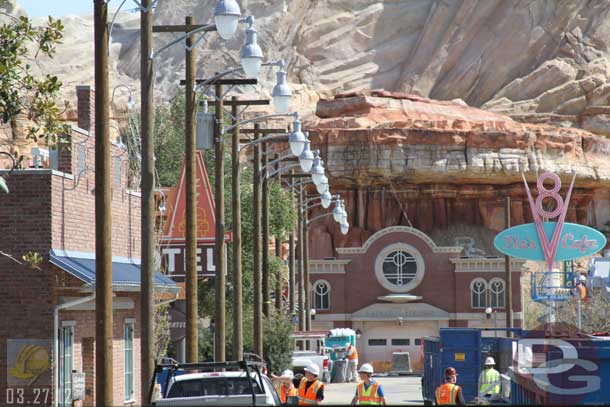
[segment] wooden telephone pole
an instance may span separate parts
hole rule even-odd
[[[94,0],[95,77],[95,205],[96,223],[95,227],[96,239],[96,359],[95,363],[96,375],[96,405],[114,405],[113,394],[113,323],[112,300],[112,247],[111,243],[112,211],[111,185],[110,178],[111,173],[110,162],[111,157],[109,127],[108,41],[108,6],[106,0]]]

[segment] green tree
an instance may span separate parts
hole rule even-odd
[[[70,127],[61,120],[61,115],[67,106],[66,102],[63,110],[57,104],[62,84],[55,75],[44,75],[39,78],[35,76],[31,63],[41,55],[51,58],[55,55],[57,45],[61,43],[63,27],[62,22],[49,16],[46,27],[34,27],[30,19],[24,16],[18,18],[9,15],[9,22],[4,24],[0,28],[0,123],[3,127],[8,124],[13,137],[17,137],[17,117],[24,114],[30,122],[26,136],[36,141],[40,138],[53,145],[62,141],[62,136],[69,133]],[[30,52],[31,47],[34,51]]]
[[[291,335],[294,329],[289,317],[285,315],[276,312],[272,312],[264,321],[265,336],[264,337],[264,354],[270,370],[279,374],[284,370],[290,368],[292,364],[291,356],[295,346],[294,339]]]

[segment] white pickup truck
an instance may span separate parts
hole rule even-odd
[[[213,406],[280,406],[281,402],[269,378],[262,374],[259,366],[253,365],[249,362],[223,362],[221,363],[207,363],[163,365],[160,370],[164,369],[169,372],[163,381],[163,389],[161,393],[152,397],[152,407]],[[185,373],[190,370],[200,371],[196,373]],[[241,369],[236,371],[226,370],[236,368]],[[205,372],[201,370],[213,370]]]
[[[326,348],[323,344],[327,334],[327,331],[321,332],[312,331],[304,333],[295,333],[293,336],[302,349],[306,347],[308,341],[311,350],[296,350],[292,353],[292,363],[294,374],[304,374],[304,369],[312,363],[318,365],[320,372],[320,379],[324,382],[330,382],[332,368],[330,358],[326,353]]]

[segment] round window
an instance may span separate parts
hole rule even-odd
[[[405,285],[412,281],[415,277],[417,272],[417,266],[415,258],[407,252],[399,250],[400,251],[395,251],[387,255],[383,263],[383,274],[386,280],[395,285],[400,287]]]
[[[421,254],[413,247],[409,245],[401,243],[397,243],[384,248],[377,257],[375,267],[375,271],[378,281],[387,289],[393,292],[406,292],[417,286],[422,281],[424,270],[424,263]]]

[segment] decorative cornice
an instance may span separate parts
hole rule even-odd
[[[505,260],[502,256],[497,258],[455,258],[449,259],[455,266],[455,272],[495,273],[504,272]],[[525,262],[526,261],[518,259],[510,259],[511,272],[522,273]]]
[[[371,246],[379,239],[388,234],[395,233],[406,233],[414,235],[424,241],[431,249],[433,253],[461,253],[464,248],[455,246],[443,247],[437,246],[435,242],[427,235],[421,231],[417,229],[405,226],[392,226],[381,230],[372,235],[361,247],[337,248],[336,251],[340,254],[361,254],[366,253]]]
[[[351,260],[310,260],[309,265],[309,274],[346,274],[345,266],[351,262]]]

